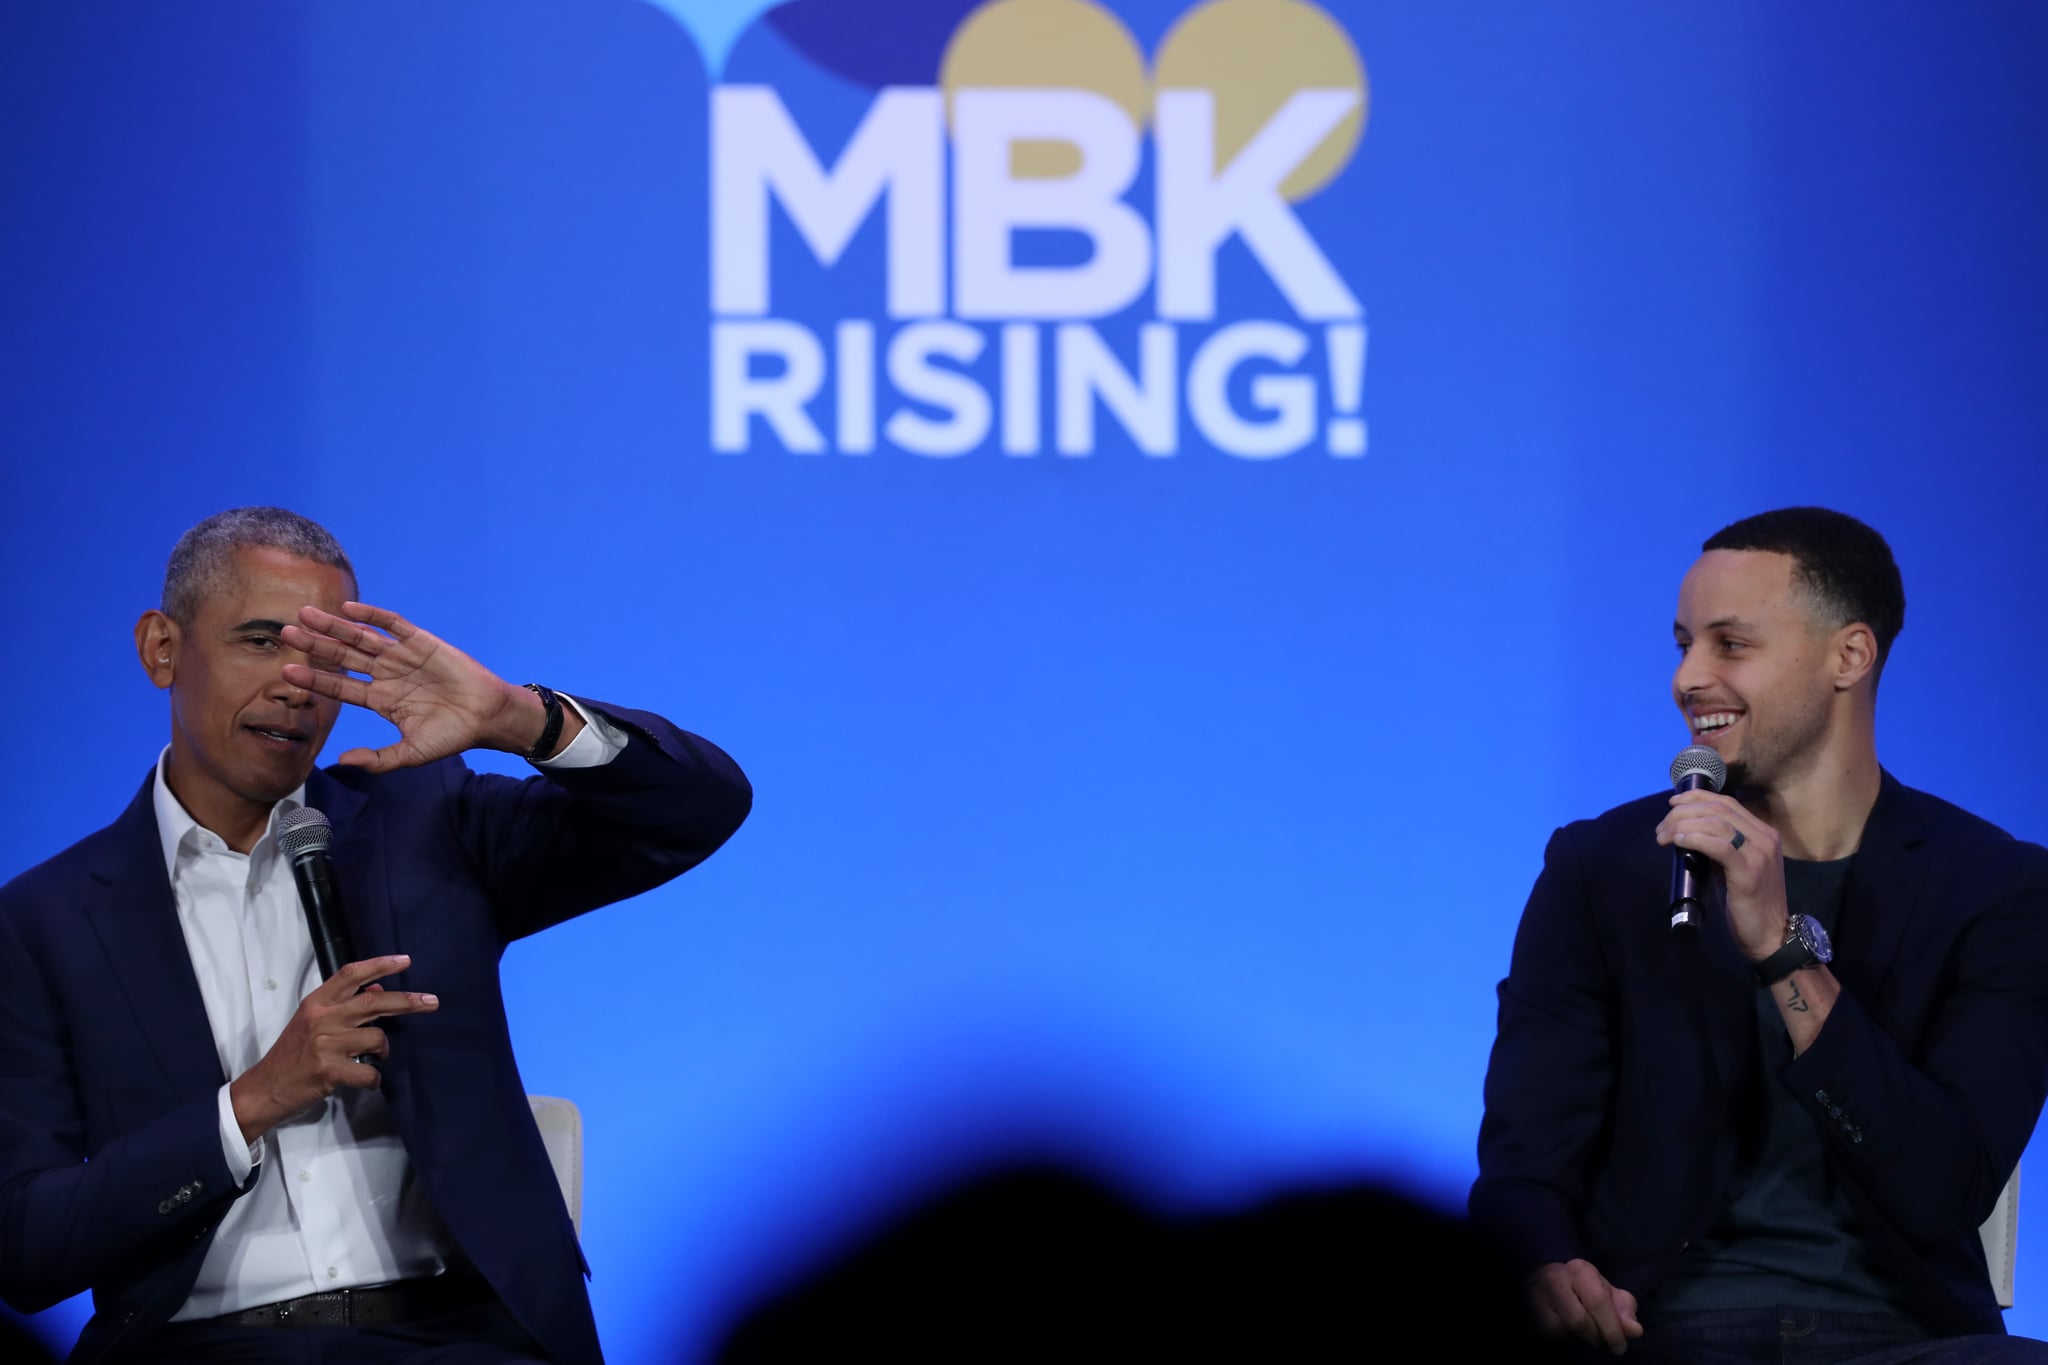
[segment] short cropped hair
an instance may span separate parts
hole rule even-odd
[[[1889,546],[1879,532],[1854,517],[1830,509],[1806,506],[1767,511],[1738,521],[1717,532],[1704,543],[1701,549],[1782,553],[1794,559],[1794,581],[1831,630],[1857,621],[1868,626],[1876,639],[1879,671],[1904,623],[1906,603],[1902,577]]]
[[[169,559],[163,587],[162,611],[182,628],[190,629],[206,592],[231,569],[236,552],[246,548],[271,548],[343,570],[355,582],[353,566],[333,534],[309,519],[281,508],[256,506],[231,509],[210,516],[186,531],[178,540]]]

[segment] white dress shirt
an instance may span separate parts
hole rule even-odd
[[[226,1084],[218,1092],[221,1139],[229,1170],[238,1185],[256,1170],[257,1182],[232,1205],[217,1228],[190,1295],[172,1321],[202,1319],[321,1291],[434,1275],[444,1269],[448,1240],[412,1168],[381,1090],[343,1087],[324,1102],[276,1126],[254,1144],[243,1142]],[[155,813],[177,912],[225,1077],[237,1079],[268,1052],[308,994],[321,982],[289,863],[277,850],[274,830],[282,812],[304,805],[304,786],[274,806],[267,830],[246,856],[197,824],[173,795],[163,775],[168,749],[160,757],[154,791]],[[544,769],[608,764],[626,745],[626,734],[565,696],[587,725]]]

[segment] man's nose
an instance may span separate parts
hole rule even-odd
[[[1681,703],[1691,694],[1701,693],[1712,683],[1712,674],[1698,650],[1694,648],[1681,657],[1673,676],[1673,693]]]
[[[269,692],[272,698],[292,707],[309,707],[316,703],[317,697],[313,692],[290,682],[284,675],[284,667],[288,664],[310,665],[309,656],[301,651],[295,650],[280,641],[277,653],[277,669]]]

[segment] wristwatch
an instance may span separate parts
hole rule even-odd
[[[1785,944],[1770,956],[1755,964],[1754,970],[1760,986],[1770,987],[1802,968],[1830,963],[1833,957],[1830,937],[1824,927],[1811,915],[1791,915]]]

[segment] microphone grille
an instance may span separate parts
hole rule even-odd
[[[1673,761],[1671,768],[1671,779],[1675,789],[1689,774],[1703,774],[1707,779],[1708,785],[1716,792],[1723,790],[1727,779],[1727,768],[1721,756],[1712,748],[1701,745],[1693,745],[1682,750]]]
[[[295,859],[303,854],[329,849],[332,842],[332,830],[330,821],[322,812],[314,808],[302,806],[284,813],[278,820],[276,834],[279,850],[289,858]]]

